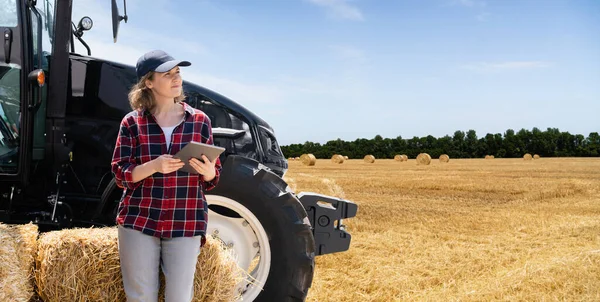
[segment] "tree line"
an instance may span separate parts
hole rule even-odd
[[[453,136],[447,135],[438,139],[430,135],[423,137],[415,137],[406,140],[400,136],[393,138],[383,138],[378,134],[372,139],[359,138],[354,141],[332,140],[324,144],[309,142],[302,144],[292,144],[280,147],[286,157],[298,157],[306,153],[311,153],[318,158],[330,158],[335,154],[339,154],[354,158],[362,158],[369,153],[377,158],[392,158],[397,154],[405,154],[410,158],[414,158],[420,153],[427,153],[436,159],[442,154],[446,154],[453,158],[481,158],[487,155],[493,155],[497,158],[510,158],[521,157],[526,153],[537,154],[543,157],[591,157],[600,156],[600,135],[596,132],[592,132],[587,136],[560,131],[556,128],[548,128],[546,132],[534,127],[532,130],[522,129],[517,132],[511,129],[506,130],[503,134],[499,133],[493,134],[489,133],[482,137],[478,137],[475,130],[463,131],[455,131]]]

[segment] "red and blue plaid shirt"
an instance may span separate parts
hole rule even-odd
[[[158,172],[136,183],[132,182],[132,172],[135,167],[165,154],[174,155],[190,141],[196,141],[213,145],[212,131],[210,119],[201,111],[190,106],[184,102],[179,102],[185,109],[184,120],[174,129],[171,138],[171,146],[167,148],[165,135],[152,114],[147,110],[138,110],[130,112],[122,120],[111,164],[111,168],[118,186],[124,189],[116,221],[119,225],[137,230],[149,235],[163,238],[201,236],[204,244],[206,231],[208,208],[204,193],[217,185],[222,167],[219,158],[215,166],[216,176],[212,181],[205,182],[202,175],[178,171],[165,174]]]

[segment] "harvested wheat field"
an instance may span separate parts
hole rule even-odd
[[[414,164],[399,165],[392,159],[380,159],[371,165],[359,160],[348,160],[342,165],[331,163],[329,159],[318,160],[317,168],[304,166],[299,162],[290,162],[290,168],[285,178],[295,192],[312,191],[346,198],[359,204],[357,217],[344,221],[353,237],[350,251],[317,257],[314,280],[307,301],[486,301],[493,300],[516,301],[554,301],[559,300],[600,301],[600,158],[542,158],[533,162],[518,159],[454,159],[448,163],[433,161],[427,167]]]

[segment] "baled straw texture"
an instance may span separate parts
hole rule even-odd
[[[345,160],[343,156],[338,154],[336,154],[332,156],[331,161],[334,163],[340,164],[344,162],[344,160]]]
[[[439,158],[440,162],[444,163],[448,163],[450,158],[449,157],[447,154],[441,154]]]
[[[402,157],[402,160],[404,162],[408,161],[408,156],[404,154],[400,156]]]
[[[56,231],[43,234],[39,241],[39,251],[37,259],[38,269],[36,273],[36,279],[38,283],[38,292],[45,302],[62,301],[125,301],[118,250],[118,231],[114,226],[104,228],[76,229]],[[230,252],[226,251],[218,239],[207,236],[207,242],[202,248],[198,261],[195,277],[195,291],[193,301],[232,301],[238,298],[238,294],[235,290],[236,284],[243,280],[245,276]],[[164,279],[159,298],[164,302]]]
[[[375,157],[372,155],[366,155],[364,158],[364,162],[367,163],[374,163],[375,161]]]
[[[527,153],[523,156],[524,160],[532,160],[533,158],[531,154]]]
[[[486,154],[485,159],[494,159],[494,155],[487,155]]]
[[[117,228],[106,228],[75,229],[47,232],[40,236],[38,252],[36,262],[37,266],[36,277],[39,295],[46,302],[73,301],[125,301],[125,297],[122,282],[117,242],[118,242]]]
[[[403,159],[402,155],[395,155],[394,158],[395,161],[399,161],[402,162],[403,160]]]
[[[416,160],[418,165],[429,165],[431,162],[431,157],[429,154],[425,153],[421,153],[417,156]]]
[[[350,158],[347,156],[343,156],[344,158],[344,160],[348,160]]]
[[[31,224],[24,225],[8,225],[0,224],[0,301],[21,301],[26,302],[31,300],[34,295],[34,284],[33,280],[34,264],[34,255],[36,251],[36,243],[38,231],[37,225]]]
[[[537,154],[536,153],[533,157],[533,159],[540,159],[540,156]]]
[[[316,163],[316,157],[312,154],[303,154],[300,158],[300,159],[304,165],[310,166],[314,166]]]

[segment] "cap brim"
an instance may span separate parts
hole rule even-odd
[[[181,67],[189,66],[192,64],[191,63],[187,61],[175,60],[171,61],[169,61],[162,64],[158,66],[155,70],[155,72],[166,72],[172,69],[177,66],[183,66]]]

